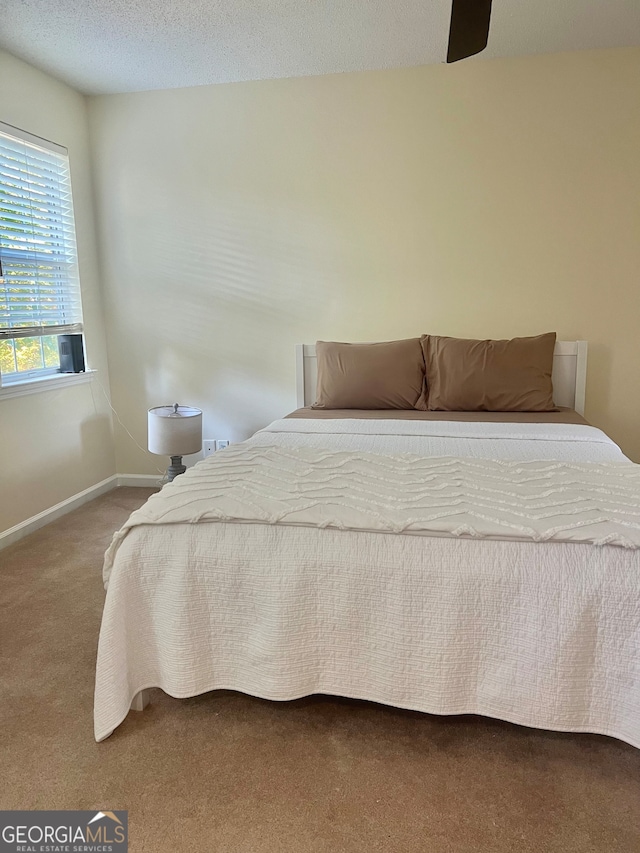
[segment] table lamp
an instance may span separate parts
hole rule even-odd
[[[199,452],[202,448],[202,411],[196,408],[185,406],[181,406],[177,404],[155,407],[148,410],[148,448],[150,452],[171,457],[171,463],[167,470],[167,477],[169,481],[186,471],[186,466],[182,464],[182,456]]]

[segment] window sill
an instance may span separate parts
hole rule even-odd
[[[86,372],[74,374],[55,374],[0,386],[0,400],[47,391],[55,390],[66,387],[84,384],[92,381],[94,374],[98,371],[92,370],[87,370]]]

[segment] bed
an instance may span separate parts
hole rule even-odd
[[[94,713],[96,741],[108,737],[132,708],[142,709],[146,689],[157,686],[177,699],[225,688],[276,701],[322,693],[366,700],[435,714],[481,714],[543,729],[606,734],[640,747],[640,471],[606,435],[583,420],[586,350],[585,342],[558,342],[554,359],[554,399],[562,411],[529,417],[476,413],[472,416],[422,412],[316,412],[308,408],[315,395],[315,352],[313,346],[298,347],[298,410],[237,445],[203,460],[137,511],[115,536],[105,558],[106,597],[98,650]]]

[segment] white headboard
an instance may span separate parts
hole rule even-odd
[[[552,376],[555,404],[575,409],[579,414],[584,415],[587,359],[587,341],[557,341],[555,347]],[[296,349],[296,388],[298,408],[311,405],[316,399],[317,363],[315,345],[297,344]]]

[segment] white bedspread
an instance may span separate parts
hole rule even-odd
[[[498,423],[352,419],[338,420],[285,419],[275,421],[252,437],[248,444],[278,444],[289,447],[329,447],[346,451],[357,450],[387,454],[412,453],[422,456],[444,456],[501,460],[528,461],[549,459],[570,462],[629,462],[620,449],[604,432],[591,426],[564,424],[502,424]]]
[[[257,524],[246,508],[261,490],[254,485],[265,463],[275,473],[278,459],[294,465],[278,500],[291,501],[295,483],[304,483],[298,466],[325,459],[332,477],[339,457],[371,478],[371,466],[386,465],[390,478],[375,496],[395,512],[387,524],[400,524],[408,508],[387,503],[394,489],[398,498],[404,478],[425,498],[420,484],[427,467],[436,487],[448,483],[442,464],[474,474],[463,482],[464,513],[472,511],[468,492],[477,472],[509,471],[510,490],[520,488],[519,506],[569,496],[558,481],[550,489],[525,484],[531,471],[555,478],[572,471],[569,491],[574,510],[591,501],[588,512],[607,510],[624,528],[625,544],[633,544],[638,527],[638,470],[601,431],[579,426],[370,421],[278,421],[246,443],[200,464],[141,511],[137,525],[118,534],[105,564],[112,567],[99,645],[95,705],[95,738],[104,739],[123,719],[136,692],[157,685],[176,697],[227,687],[271,699],[288,699],[319,692],[363,698],[434,713],[481,713],[543,728],[606,733],[640,746],[640,551],[578,542],[534,542],[515,532],[483,531],[521,541],[397,535],[363,517],[348,530],[321,529],[300,518],[274,524],[274,505]],[[209,472],[235,468],[226,490],[212,499]],[[584,482],[576,494],[575,473],[588,477],[598,470],[600,486]],[[274,483],[262,481],[260,500],[274,500]],[[467,459],[432,460],[435,448]],[[251,495],[238,493],[243,476],[253,484]],[[586,541],[606,540],[608,533],[600,529]],[[319,502],[335,514],[340,502]],[[187,523],[198,517],[217,523]],[[561,466],[537,460],[561,459]],[[610,504],[612,483],[619,492]]]

